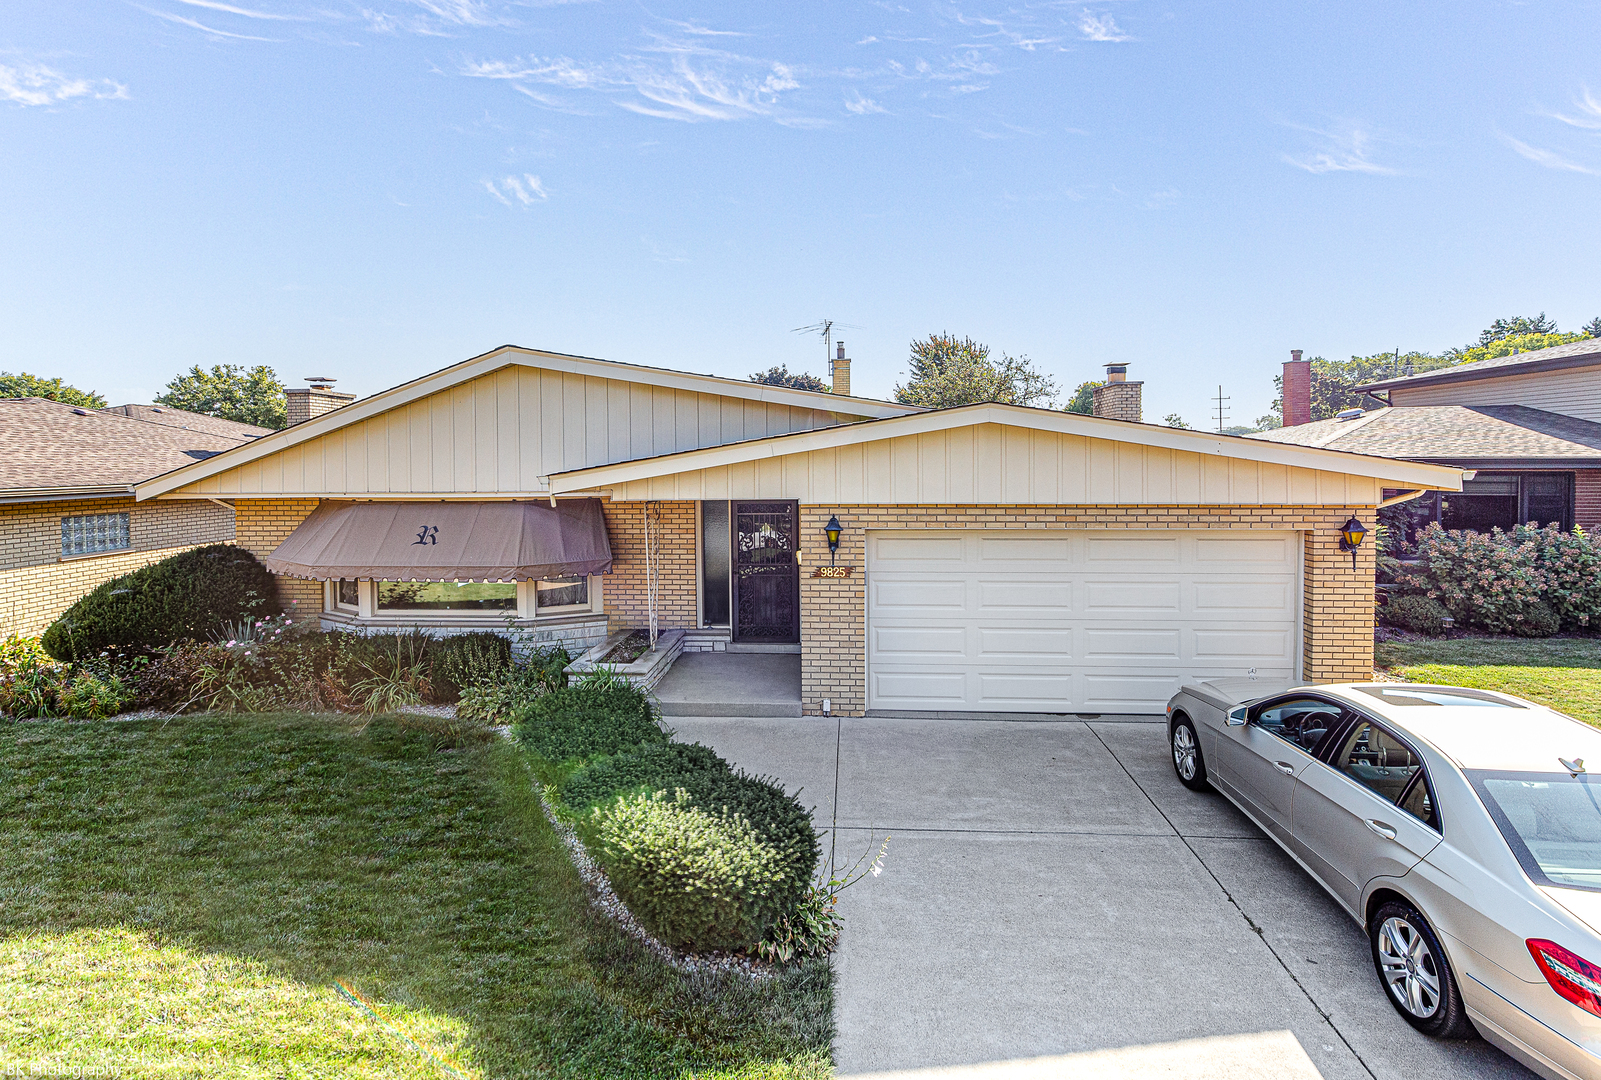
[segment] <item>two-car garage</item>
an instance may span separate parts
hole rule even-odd
[[[1069,712],[1160,713],[1183,678],[1257,674],[1266,680],[1299,678],[1301,543],[1296,531],[1178,530],[990,529],[867,533],[867,708],[886,711]]]

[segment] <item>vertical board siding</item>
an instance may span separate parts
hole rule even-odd
[[[986,425],[824,449],[610,485],[614,500],[665,499],[795,499],[812,505],[866,503],[897,505],[1028,504],[1061,506],[1200,505],[1375,505],[1380,483],[1370,478],[1045,432]]]

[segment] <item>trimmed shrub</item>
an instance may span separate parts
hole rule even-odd
[[[107,649],[130,648],[153,652],[181,640],[206,638],[231,620],[277,614],[280,609],[271,575],[251,553],[239,547],[219,544],[189,550],[104,583],[79,600],[51,625],[42,638],[43,649],[58,660],[85,660]]]
[[[438,642],[432,654],[430,679],[435,700],[446,705],[459,701],[463,689],[477,682],[494,680],[513,666],[511,642],[501,634],[488,631],[480,631],[446,637]]]
[[[1445,620],[1449,615],[1447,609],[1435,599],[1419,595],[1400,595],[1391,597],[1380,613],[1384,620],[1394,626],[1431,635],[1438,635],[1446,631]]]
[[[669,737],[658,723],[656,707],[647,694],[624,681],[600,688],[587,686],[565,688],[548,693],[512,712],[515,733],[533,753],[553,764],[623,752],[646,743],[666,743]]]
[[[1581,530],[1565,533],[1555,527],[1518,526],[1510,533],[1495,528],[1488,534],[1456,530],[1446,531],[1434,522],[1419,533],[1416,546],[1420,564],[1403,567],[1396,579],[1407,592],[1439,601],[1461,625],[1526,636],[1548,636],[1564,626],[1581,629],[1596,624],[1601,613],[1601,582],[1597,582],[1598,553]]]
[[[1513,632],[1521,636],[1535,638],[1552,636],[1561,630],[1561,621],[1555,611],[1545,602],[1537,600],[1528,605],[1522,613],[1522,618],[1517,624]]]
[[[594,811],[586,825],[593,849],[617,892],[635,916],[653,934],[670,945],[697,950],[753,948],[782,908],[776,898],[781,885],[777,856],[748,821],[734,812],[709,812],[694,805],[686,790],[623,797]]]
[[[579,813],[623,795],[682,791],[695,808],[714,814],[737,814],[749,824],[772,852],[778,876],[774,896],[781,912],[803,901],[822,850],[809,813],[775,781],[734,770],[712,750],[700,744],[668,743],[642,746],[633,751],[597,760],[567,776],[558,789],[564,803]]]

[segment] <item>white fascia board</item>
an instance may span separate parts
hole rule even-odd
[[[94,498],[113,498],[133,496],[133,485],[123,484],[119,485],[106,485],[21,489],[0,489],[0,503],[9,504],[33,502],[70,500]]]
[[[879,418],[920,412],[915,406],[831,394],[539,351],[516,346],[503,346],[492,351],[358,401],[137,484],[136,495],[140,501],[162,495],[224,471],[254,461],[506,367],[517,365],[804,408]]]
[[[1462,470],[1452,467],[1174,428],[1000,404],[979,404],[783,435],[555,474],[550,479],[552,492],[601,487],[686,472],[879,440],[984,424],[995,424],[1221,457],[1369,477],[1408,486],[1451,491],[1461,491]]]

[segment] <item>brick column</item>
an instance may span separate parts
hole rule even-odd
[[[823,698],[831,698],[831,710],[834,715],[859,716],[865,711],[866,689],[865,519],[848,508],[836,509],[843,529],[835,565],[855,567],[850,578],[810,578],[813,568],[830,564],[824,527],[836,508],[800,506],[800,584],[802,671],[801,701],[805,715],[821,715]]]
[[[1376,556],[1375,532],[1377,511],[1363,507],[1354,514],[1370,532],[1358,550],[1353,571],[1351,552],[1339,550],[1340,528],[1350,516],[1350,511],[1328,511],[1303,534],[1303,679],[1307,682],[1368,681],[1372,679]]]

